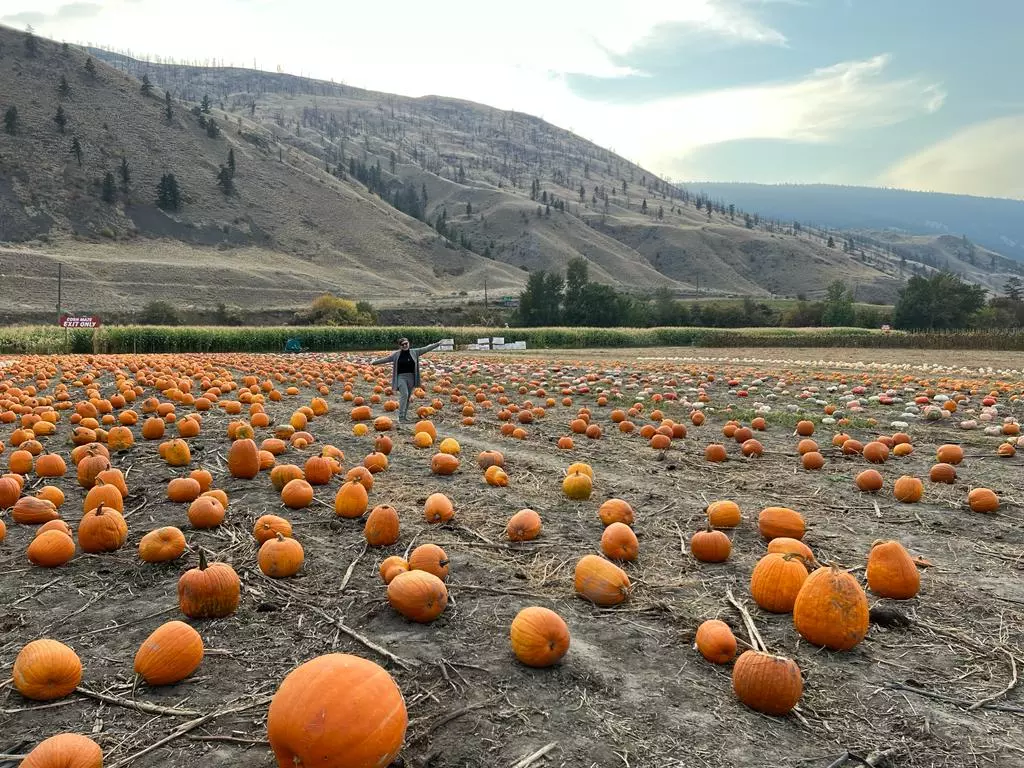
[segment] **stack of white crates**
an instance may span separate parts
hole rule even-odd
[[[504,337],[486,337],[484,338],[478,338],[475,344],[467,345],[467,349],[472,351],[493,350],[526,350],[526,341],[509,342],[507,344]]]

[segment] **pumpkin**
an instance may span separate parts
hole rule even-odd
[[[115,426],[108,431],[107,438],[107,444],[110,450],[120,452],[129,450],[134,445],[134,436],[131,430],[125,426]]]
[[[334,505],[336,515],[345,518],[358,518],[364,514],[368,505],[368,495],[365,487],[358,481],[350,480],[340,487],[336,495]]]
[[[450,562],[444,550],[435,544],[423,544],[413,550],[408,559],[409,569],[425,571],[445,580],[449,572],[449,566]]]
[[[63,458],[57,454],[50,453],[42,455],[35,461],[35,471],[37,476],[50,478],[63,477],[67,471],[67,467]]]
[[[184,440],[176,438],[161,444],[160,449],[160,454],[167,464],[171,466],[180,467],[187,466],[191,461],[191,454],[189,446]]]
[[[78,528],[78,537],[79,545],[84,552],[91,553],[97,553],[115,551],[123,545],[127,537],[127,524],[121,514],[112,508],[105,507],[102,505],[84,514]]]
[[[302,766],[326,768],[373,768],[390,765],[402,747],[408,722],[405,704],[398,686],[385,670],[373,662],[356,656],[336,653],[318,657],[299,666],[286,676],[271,701],[267,721],[267,736],[279,768]]]
[[[277,533],[280,533],[286,537],[292,536],[292,527],[289,521],[278,516],[272,515],[263,515],[256,522],[253,530],[253,534],[258,543],[262,545],[266,541],[276,537]]]
[[[629,526],[623,523],[615,522],[605,528],[601,538],[601,549],[605,556],[612,560],[633,561],[637,558],[639,545],[635,534]]]
[[[103,753],[98,744],[88,737],[72,733],[63,733],[48,738],[38,744],[19,764],[19,768],[103,768]]]
[[[575,462],[567,468],[566,473],[570,475],[577,472],[585,474],[593,481],[595,479],[593,470],[591,466],[584,462]]]
[[[123,497],[118,489],[112,484],[105,483],[101,478],[97,477],[96,482],[92,488],[87,492],[83,505],[83,512],[91,509],[95,509],[102,505],[116,510],[123,513]]]
[[[751,595],[760,608],[775,613],[788,613],[792,611],[797,596],[808,574],[801,557],[790,553],[769,553],[760,559],[753,571],[750,582]]]
[[[226,492],[221,489],[212,489],[201,494],[202,497],[212,497],[219,501],[226,511],[229,501],[229,500]]]
[[[312,485],[324,485],[328,483],[334,474],[333,466],[330,460],[322,456],[312,456],[305,462],[304,469],[305,481]]]
[[[188,511],[188,519],[193,528],[202,529],[213,528],[221,524],[225,517],[225,510],[220,501],[211,496],[200,496],[191,502]]]
[[[767,507],[760,512],[758,520],[759,530],[763,538],[769,540],[779,537],[785,537],[797,539],[802,539],[805,533],[805,523],[801,514],[793,510],[783,507]]]
[[[49,501],[59,508],[65,502],[65,494],[61,489],[55,486],[51,486],[47,485],[40,488],[36,495],[37,498],[43,499]]]
[[[1,518],[0,521],[0,543],[2,543],[6,536],[6,525]]]
[[[240,594],[240,580],[232,567],[225,563],[208,564],[204,552],[200,549],[198,567],[185,572],[179,579],[177,586],[179,606],[183,613],[190,618],[221,618],[232,614],[238,606]]]
[[[42,567],[56,567],[62,565],[72,559],[75,553],[75,544],[73,538],[60,530],[49,530],[35,537],[27,549],[27,557],[32,564]]]
[[[481,471],[485,471],[492,466],[504,467],[504,457],[501,452],[494,450],[485,450],[478,455],[477,460],[477,464]]]
[[[813,422],[808,420],[800,420],[796,426],[796,435],[803,437],[809,437],[814,434],[815,426]]]
[[[120,469],[113,468],[109,468],[97,474],[96,481],[101,481],[109,485],[116,487],[124,500],[128,495],[128,490],[124,476]]]
[[[246,438],[233,441],[228,452],[228,468],[231,475],[236,478],[245,479],[253,479],[259,474],[260,466],[259,449],[255,441],[250,438]]]
[[[721,500],[713,502],[707,506],[706,511],[709,526],[716,528],[733,528],[739,525],[742,519],[741,510],[736,502],[729,500]]]
[[[43,524],[35,531],[34,538],[45,532],[51,530],[56,530],[64,533],[69,536],[73,536],[73,531],[66,521],[60,519],[54,519]]]
[[[917,477],[904,475],[897,480],[894,486],[894,497],[899,501],[903,503],[917,503],[922,497],[924,488],[921,480]]]
[[[880,464],[887,462],[889,455],[889,447],[882,442],[878,441],[872,441],[863,446],[862,454],[868,462]]]
[[[723,462],[727,460],[727,454],[725,446],[721,444],[709,444],[705,450],[705,459],[709,462]]]
[[[855,483],[858,489],[864,492],[874,493],[881,489],[884,483],[882,476],[877,470],[872,469],[868,469],[859,473],[855,479]]]
[[[167,491],[167,498],[173,502],[182,503],[192,502],[202,494],[201,488],[198,481],[190,477],[184,477],[180,478],[174,478],[169,481]]]
[[[496,487],[507,487],[509,482],[509,478],[506,472],[501,467],[493,466],[487,469],[484,475],[484,479],[487,484]]]
[[[440,475],[452,475],[458,468],[460,463],[458,458],[452,454],[442,452],[434,455],[431,460],[431,472]]]
[[[691,552],[696,559],[702,562],[718,563],[726,561],[731,553],[731,542],[725,533],[708,528],[707,530],[694,533],[690,541]]]
[[[929,475],[929,480],[934,483],[940,483],[953,484],[957,477],[956,469],[953,465],[946,463],[937,463],[930,468]]]
[[[823,455],[816,451],[812,451],[806,453],[801,456],[801,463],[804,469],[811,471],[820,470],[824,465],[825,461]]]
[[[385,471],[388,466],[388,460],[387,456],[379,452],[372,452],[365,457],[363,461],[363,466],[372,474],[376,474]]]
[[[394,445],[393,441],[388,435],[378,435],[374,441],[374,450],[388,456],[393,449]]]
[[[583,472],[576,471],[567,475],[563,480],[562,487],[564,495],[570,499],[577,500],[586,500],[590,498],[592,491],[593,481],[591,476]]]
[[[199,667],[204,655],[204,648],[202,639],[196,630],[182,621],[172,620],[158,627],[139,647],[134,660],[134,671],[150,686],[168,685],[181,681],[190,675]]]
[[[607,500],[600,505],[598,512],[599,516],[603,524],[607,526],[617,522],[628,525],[632,525],[635,519],[635,514],[634,510],[629,503],[624,500],[616,498],[612,498]]]
[[[732,679],[734,692],[742,703],[756,711],[771,715],[784,715],[791,711],[796,705],[801,697],[803,685],[799,667],[793,660],[753,650],[747,650],[738,658],[733,668]]]
[[[991,490],[987,488],[975,488],[969,492],[968,499],[968,505],[972,511],[982,513],[988,513],[997,511],[999,507],[1000,503],[999,497]]]
[[[35,497],[25,496],[17,500],[12,509],[12,518],[15,523],[27,525],[36,525],[57,519],[61,516],[51,501]]]
[[[99,473],[110,468],[109,458],[101,454],[94,455],[87,455],[80,460],[77,465],[77,478],[81,487],[88,489],[93,486]]]
[[[906,549],[897,541],[877,541],[873,544],[868,558],[866,576],[869,589],[875,594],[885,598],[896,599],[911,599],[917,595],[920,587],[920,577],[916,566]]]
[[[570,637],[568,628],[564,620],[555,612],[545,607],[533,606],[522,609],[513,620],[510,627],[510,637],[513,653],[520,662],[529,666],[540,668],[552,666],[564,656],[570,645]]]
[[[574,574],[574,583],[576,594],[602,607],[614,606],[626,600],[631,586],[629,578],[623,570],[609,561],[595,555],[586,555],[577,562]]]
[[[952,465],[956,465],[962,462],[964,457],[963,450],[959,445],[949,444],[945,444],[938,448],[936,454],[938,462]]]
[[[12,478],[6,477],[0,477],[0,509],[4,509],[12,507],[17,501],[21,493],[21,485]]]
[[[720,620],[707,620],[699,626],[696,635],[696,647],[705,659],[716,664],[725,664],[733,660],[736,654],[737,646],[737,641],[730,627],[724,622]]]
[[[281,533],[277,533],[275,537],[264,542],[261,546],[258,553],[258,561],[261,571],[266,575],[273,578],[285,578],[295,575],[301,568],[304,561],[304,553],[301,544],[293,538],[285,538]]]
[[[82,674],[82,666],[78,655],[69,647],[55,640],[43,638],[30,642],[21,649],[16,658],[12,672],[14,687],[26,698],[38,701],[50,701],[62,698],[73,692],[81,680]]]
[[[433,438],[426,432],[417,432],[413,438],[413,444],[418,448],[428,448],[432,446],[433,442]]]
[[[529,541],[534,539],[540,534],[542,527],[542,522],[538,513],[531,509],[527,508],[518,511],[509,520],[506,526],[506,535],[512,541]]]
[[[364,536],[369,546],[389,546],[394,544],[398,541],[400,533],[400,522],[398,512],[391,505],[378,505],[373,508],[367,518],[364,528]]]
[[[211,489],[213,481],[212,473],[207,470],[201,468],[191,471],[188,476],[195,480],[199,483],[202,494]]]
[[[280,492],[289,481],[296,479],[304,479],[304,474],[301,468],[292,464],[283,464],[275,466],[271,471],[270,474],[271,483],[276,491]]]
[[[800,540],[787,537],[778,537],[768,542],[767,551],[770,553],[775,553],[784,554],[789,553],[801,556],[804,559],[805,565],[814,564],[816,561],[812,551],[809,546]]]
[[[25,475],[31,472],[33,468],[34,459],[32,454],[27,450],[16,450],[11,453],[8,460],[8,468],[10,472],[18,474]]]
[[[355,466],[348,471],[345,476],[345,481],[350,481],[354,480],[363,485],[367,492],[372,490],[374,483],[373,474],[364,466]]]
[[[443,581],[436,574],[423,570],[413,568],[410,557],[410,570],[397,573],[388,584],[387,593],[388,599],[393,608],[406,618],[421,623],[429,623],[438,617],[445,609],[448,599],[447,589]]]
[[[389,584],[398,574],[409,570],[408,562],[400,556],[390,556],[380,563],[379,572],[385,584]]]
[[[798,453],[802,456],[808,453],[819,451],[819,446],[813,439],[803,439],[798,442],[797,449]]]
[[[835,650],[849,650],[858,644],[868,632],[869,614],[866,595],[858,582],[852,575],[836,566],[818,568],[806,579],[797,596],[793,609],[793,618],[796,629],[808,642]]]
[[[429,523],[435,523],[446,522],[452,519],[455,513],[451,500],[443,493],[436,492],[427,497],[424,507],[424,519]]]
[[[288,482],[281,491],[281,500],[284,505],[292,509],[299,509],[307,507],[312,503],[314,496],[314,491],[312,486],[306,479],[293,479]]]
[[[149,563],[157,563],[175,560],[185,552],[186,542],[184,535],[178,528],[171,526],[165,526],[154,530],[144,535],[139,544],[139,556],[142,561]]]

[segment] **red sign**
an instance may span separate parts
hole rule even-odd
[[[73,316],[65,314],[60,316],[59,320],[60,326],[66,329],[71,328],[98,328],[101,324],[99,316]]]

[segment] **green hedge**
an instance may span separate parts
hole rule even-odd
[[[571,349],[676,346],[713,347],[850,347],[954,349],[1024,350],[1024,334],[1021,330],[917,333],[882,332],[855,328],[780,328],[724,329],[688,327],[630,328],[515,328],[493,329],[474,327],[197,327],[111,326],[99,329],[64,331],[56,327],[28,326],[0,329],[0,354],[95,353],[280,352],[289,338],[300,338],[303,347],[314,352],[392,350],[398,337],[407,336],[415,347],[452,337],[459,346],[487,336],[503,336],[509,341],[526,341],[529,349],[564,348]]]

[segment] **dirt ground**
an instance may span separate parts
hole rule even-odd
[[[524,442],[500,436],[495,411],[479,409],[475,425],[462,427],[460,409],[448,402],[433,418],[440,437],[455,437],[462,446],[462,467],[451,478],[431,475],[428,450],[414,449],[408,423],[398,430],[388,470],[377,476],[369,506],[387,502],[400,511],[403,535],[394,547],[364,550],[363,521],[336,519],[332,502],[340,480],[316,489],[317,502],[303,511],[284,510],[264,473],[253,481],[235,480],[225,470],[227,414],[215,409],[205,416],[201,436],[190,440],[194,464],[208,468],[231,499],[225,524],[213,530],[191,530],[183,506],[165,500],[166,481],[179,473],[158,459],[156,442],[142,440],[112,461],[127,473],[129,542],[115,554],[84,555],[55,570],[35,568],[24,557],[33,529],[10,523],[0,551],[0,678],[8,678],[18,648],[34,638],[53,637],[75,648],[84,663],[83,692],[45,706],[22,698],[9,684],[0,689],[0,754],[22,754],[43,737],[65,730],[91,734],[104,749],[106,766],[274,766],[266,741],[267,698],[296,664],[335,650],[371,658],[395,676],[411,719],[400,765],[445,768],[485,766],[719,766],[897,766],[1019,766],[1024,764],[1024,696],[1015,681],[1024,670],[1024,457],[995,458],[999,438],[953,428],[954,419],[909,425],[915,451],[880,467],[886,486],[875,498],[859,493],[852,482],[866,461],[832,452],[830,440],[839,427],[819,425],[816,435],[828,462],[819,473],[800,469],[790,404],[820,418],[823,406],[796,397],[803,387],[818,386],[820,400],[842,404],[837,372],[874,393],[905,373],[895,369],[845,368],[843,362],[962,366],[968,354],[869,350],[668,350],[555,351],[521,357],[428,356],[426,386],[500,382],[516,402],[540,397],[514,394],[520,382],[541,381],[551,397],[590,371],[600,379],[532,424]],[[874,625],[854,650],[836,654],[808,644],[795,632],[790,616],[761,612],[750,599],[749,574],[766,549],[755,524],[760,509],[771,504],[795,507],[808,521],[806,540],[820,560],[862,570],[872,541],[894,538],[935,565],[923,570],[919,598],[897,603],[869,596],[870,605],[895,607],[910,620],[905,628]],[[236,568],[243,582],[240,609],[227,619],[194,621],[208,650],[196,674],[175,686],[133,689],[132,661],[139,644],[162,622],[179,617],[175,584],[196,556],[157,566],[140,563],[136,546],[145,533],[164,524],[181,527],[192,549],[201,546]],[[704,619],[721,618],[747,640],[739,615],[726,601],[727,589],[746,605],[771,651],[795,658],[806,680],[799,713],[780,718],[760,715],[738,703],[731,689],[731,667],[708,664],[693,648],[695,630]],[[612,496],[628,500],[636,510],[640,559],[625,567],[635,588],[625,604],[601,610],[573,595],[573,568],[582,555],[600,551],[599,503]],[[614,405],[632,405],[630,382],[691,397],[710,372],[706,424],[693,428],[685,405],[661,403],[666,416],[687,425],[690,435],[660,454],[637,435],[620,434],[595,400],[603,378],[615,378],[626,395]],[[429,626],[408,622],[390,608],[377,568],[380,561],[425,541],[440,544],[452,560],[447,610]],[[559,666],[537,670],[518,664],[509,649],[508,626],[518,611],[531,604],[555,609],[570,626],[572,646]],[[305,550],[305,568],[293,579],[269,580],[257,568],[252,523],[265,512],[287,516]],[[707,501],[734,498],[745,513],[726,564],[695,562],[685,543],[704,524]],[[327,397],[332,411],[309,425],[318,442],[303,452],[292,448],[277,460],[300,465],[326,442],[344,450],[347,470],[373,449],[372,435],[355,438],[339,385]],[[928,484],[921,504],[896,503],[891,484],[903,473],[926,478],[939,444],[961,442],[967,454],[954,486]],[[752,402],[775,391],[762,457],[746,461],[720,431],[732,408],[748,422]],[[997,380],[1022,393],[1022,355],[970,353],[972,368],[1019,369],[1016,377],[976,372],[970,384],[987,394]],[[580,406],[589,405],[605,436],[561,451],[554,444]],[[568,501],[560,491],[562,473],[572,461],[586,461],[595,468],[595,493],[589,501]],[[511,546],[504,537],[506,520],[523,506],[538,510],[545,526],[537,541]],[[867,404],[875,428],[858,419],[842,430],[863,441],[891,432],[902,407]],[[475,454],[490,447],[504,451],[510,480],[508,488],[489,488],[474,464]],[[444,491],[456,504],[454,521],[435,527],[423,522],[422,503],[432,491]],[[983,517],[964,508],[967,491],[982,485],[1002,498],[1000,511]],[[71,474],[57,483],[68,494],[62,515],[76,529],[85,495]],[[274,422],[284,421],[313,395],[308,389],[267,407]],[[770,377],[747,399],[730,394],[729,376],[748,384],[759,374]],[[709,465],[702,452],[713,441],[727,444],[731,460]],[[70,426],[65,418],[47,446],[66,454]],[[1003,395],[1004,414],[1024,418],[1024,406]],[[210,712],[218,715],[174,738],[175,731]],[[912,371],[910,387],[943,376]],[[157,705],[173,711],[138,711],[128,701]],[[355,392],[368,396],[373,383],[357,378]],[[262,359],[288,367],[303,357]],[[109,375],[99,381],[105,395],[113,390]],[[12,425],[1,425],[0,440],[7,442]],[[701,361],[649,359],[700,356]],[[520,762],[553,743],[545,755]]]

